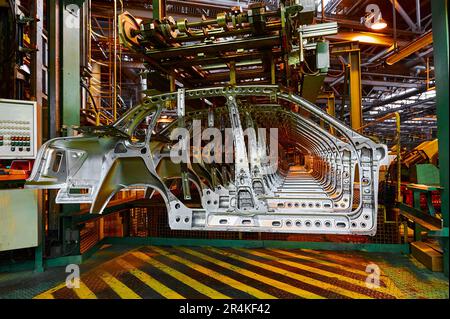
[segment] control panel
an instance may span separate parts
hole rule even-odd
[[[37,117],[36,102],[28,101],[0,99],[0,159],[34,159],[37,154]]]

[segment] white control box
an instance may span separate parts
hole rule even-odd
[[[0,99],[0,159],[34,159],[37,154],[37,106],[36,102],[29,101]]]
[[[5,190],[0,190],[0,252],[5,251],[38,246],[39,215],[38,204],[38,194],[37,190],[29,189],[9,189]]]

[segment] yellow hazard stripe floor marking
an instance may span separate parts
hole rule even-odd
[[[164,297],[170,299],[186,299],[184,297],[163,284],[146,273],[138,269],[134,266],[126,261],[122,259],[118,259],[114,261],[129,272],[129,273],[137,278],[152,289]]]
[[[336,268],[348,272],[360,275],[367,277],[369,273],[358,269],[355,269],[348,267],[352,265],[365,266],[361,264],[350,263],[349,261],[348,265],[343,265],[331,262],[332,261],[327,261],[302,254],[301,251],[297,251],[294,253],[289,251],[277,249],[269,248],[269,250],[292,257],[297,258],[308,260],[334,268]],[[390,280],[385,274],[381,274],[382,279],[388,281]],[[333,260],[332,256],[326,256],[319,254],[322,258],[327,259],[328,257]],[[385,290],[385,287],[380,287],[381,291]],[[334,258],[335,260],[339,261],[338,258]],[[345,260],[340,260],[343,261]],[[352,279],[355,280],[357,279]]]
[[[232,258],[261,268],[276,273],[292,278],[316,287],[322,289],[324,289],[335,292],[339,294],[351,298],[358,299],[368,298],[373,299],[366,295],[359,294],[336,285],[331,284],[287,270],[279,267],[273,266],[269,264],[261,262],[232,253],[228,251],[224,251],[216,248],[207,248],[211,250],[218,253]],[[248,253],[258,255],[258,254],[248,249]],[[277,260],[277,258],[274,258],[270,260]],[[266,254],[260,253],[262,255]]]
[[[376,289],[381,289],[387,293],[393,295],[397,298],[401,299],[405,298],[403,292],[399,289],[397,287],[389,277],[382,273],[382,267],[379,267],[381,272],[380,277],[381,281],[385,283],[387,287],[381,287]],[[331,259],[337,261],[344,262],[351,265],[359,266],[365,266],[357,263],[355,261],[347,257],[343,257],[335,254],[329,254],[325,255],[317,251],[311,250],[305,250],[306,252],[311,253],[326,259]],[[364,260],[364,262],[368,265],[372,263],[375,264],[377,263],[375,262]],[[369,273],[364,273],[367,275]]]
[[[328,250],[325,254],[323,251],[319,251],[309,250],[304,249],[303,251],[307,253],[311,253],[312,254],[328,260],[331,259],[332,261],[343,262],[347,265],[344,266],[354,265],[352,266],[359,267],[366,267],[362,263],[358,262],[351,258],[342,256],[343,255],[336,254],[332,252],[328,252]],[[364,260],[365,263],[369,264],[370,262],[371,261]],[[366,272],[362,270],[361,270],[357,270],[364,274]]]
[[[329,277],[333,277],[342,281],[359,286],[364,288],[369,289],[366,285],[366,280],[360,280],[334,273],[330,271],[306,265],[300,263],[287,260],[270,255],[257,251],[255,252],[248,252],[250,253],[261,256],[261,257],[268,258],[293,267],[313,272]],[[294,253],[283,251],[276,249],[270,249],[271,251],[278,252],[287,256],[308,260],[316,262],[320,264],[332,267],[336,269],[340,269],[351,272],[347,268],[343,267],[338,267],[332,263],[326,262],[309,257],[305,258],[301,255]],[[377,290],[376,291],[391,295],[393,291],[389,291],[384,287],[380,287],[378,288],[373,288]],[[366,279],[369,273],[361,272],[361,275],[365,276]],[[366,298],[370,298],[367,295]]]
[[[215,299],[229,299],[231,298],[213,289],[190,277],[156,260],[141,252],[132,252],[133,255],[155,267],[171,276],[184,283],[188,285],[192,288],[209,297]]]
[[[60,284],[32,298],[35,299],[55,299],[55,297],[53,295],[53,293],[65,287],[66,287],[66,283],[64,282]]]
[[[231,270],[245,276],[261,282],[274,287],[285,291],[303,298],[318,299],[326,299],[325,297],[294,286],[288,284],[251,271],[249,271],[241,267],[225,262],[204,254],[190,249],[189,248],[179,247],[180,250],[220,266]]]
[[[366,277],[369,274],[364,271],[357,269],[350,268],[347,266],[345,266],[320,259],[306,255],[307,254],[302,254],[301,251],[297,251],[293,252],[279,249],[271,248],[267,248],[267,250],[276,252],[285,255],[292,257],[310,261],[326,266],[332,267],[336,269],[344,270],[344,271],[359,275]]]
[[[77,295],[80,299],[97,299],[96,295],[80,280],[80,287],[78,288],[73,288],[73,290]]]
[[[189,260],[182,258],[162,249],[154,247],[151,247],[152,250],[157,252],[175,261],[183,264],[210,277],[220,281],[227,285],[251,295],[257,298],[264,299],[277,299],[277,298],[269,294],[231,278],[227,276],[215,271],[192,262]]]
[[[143,299],[131,289],[119,280],[107,272],[101,272],[100,277],[120,298],[125,299]]]
[[[80,280],[80,287],[78,288],[71,288],[80,299],[97,299],[96,295]],[[53,295],[53,293],[61,289],[66,287],[66,283],[65,282],[49,290],[34,297],[33,299],[56,299]]]
[[[49,293],[46,292],[42,293],[32,298],[33,299],[55,299],[55,298],[52,293]]]

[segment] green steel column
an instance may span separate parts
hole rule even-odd
[[[37,134],[38,146],[42,144],[42,134],[44,130],[43,125],[42,112],[43,102],[45,95],[43,92],[42,69],[44,61],[43,60],[43,40],[42,36],[43,32],[44,16],[44,0],[34,0],[31,4],[31,15],[37,19],[33,22],[31,30],[31,43],[36,46],[37,51],[33,53],[31,66],[32,84],[32,95],[37,103],[37,107],[38,121],[37,125],[39,129]],[[44,199],[42,190],[37,192],[38,210],[38,246],[35,250],[35,270],[41,273],[44,269],[43,259],[45,254],[45,220],[44,216],[45,212],[43,205]]]
[[[85,0],[61,0],[60,15],[61,19],[60,28],[60,65],[61,69],[60,79],[61,91],[60,100],[61,120],[63,135],[70,136],[74,135],[74,128],[80,127],[81,91],[81,39],[82,27],[80,23],[82,20],[82,14],[81,9]],[[68,249],[67,243],[65,239],[66,233],[70,227],[66,227],[69,223],[70,218],[65,217],[80,210],[80,204],[67,204],[61,206],[61,210],[58,215],[62,229],[59,230],[62,237],[64,254],[69,250],[75,254],[80,252],[75,249]]]
[[[166,1],[164,0],[152,0],[153,16],[154,19],[159,19],[159,20],[165,17],[166,15]]]
[[[16,50],[15,45],[12,40],[14,32],[14,28],[16,27],[14,20],[14,15],[9,7],[9,3],[6,1],[0,1],[0,77],[0,98],[10,99],[14,98],[15,85],[14,74],[15,66],[14,62],[16,57]]]
[[[421,209],[420,199],[421,197],[421,193],[415,190],[413,190],[413,207],[420,211]],[[414,223],[414,241],[420,241],[422,240],[422,236],[421,234],[423,230],[423,228],[418,223]]]
[[[80,31],[81,7],[84,0],[62,0],[62,21],[60,30],[61,42],[61,100],[61,112],[63,129],[67,130],[67,135],[73,135],[73,127],[78,127],[80,123],[81,93],[80,84],[81,79],[80,72],[80,57],[81,53],[80,46]]]
[[[40,203],[38,213],[38,245],[35,249],[35,259],[34,270],[37,272],[43,272],[45,268],[44,264],[45,246],[45,219],[43,215],[44,213],[44,209],[43,211],[42,206]],[[39,199],[41,199],[41,196],[38,196]]]
[[[54,138],[58,136],[60,127],[60,77],[59,79],[60,69],[59,61],[60,63],[59,44],[60,44],[59,33],[60,17],[59,19],[60,5],[60,0],[47,0],[48,16],[48,78],[48,124],[48,136],[45,138]]]
[[[448,121],[449,115],[449,92],[448,88],[449,78],[449,39],[448,16],[448,0],[432,0],[432,18],[433,40],[435,69],[436,89],[437,124],[438,128],[439,156],[440,182],[443,189],[441,193],[441,208],[444,228],[449,228],[449,131]],[[448,237],[443,238],[444,262],[444,272],[448,277],[449,271],[449,244]]]

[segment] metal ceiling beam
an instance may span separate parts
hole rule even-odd
[[[237,40],[229,42],[222,42],[218,43],[206,44],[195,45],[187,47],[175,47],[167,49],[155,49],[147,52],[147,56],[155,59],[171,57],[178,56],[195,55],[199,50],[204,53],[215,53],[219,51],[223,51],[225,49],[230,51],[234,48],[235,50],[239,49],[266,48],[272,47],[279,43],[279,36],[268,36],[270,37],[253,38],[250,40]]]
[[[146,66],[145,68],[144,63],[140,62],[122,61],[121,63],[124,68],[142,69],[146,69]]]
[[[208,74],[206,78],[200,79],[194,79],[190,80],[191,83],[196,84],[202,84],[214,82],[227,82],[230,78],[230,73],[228,70],[227,72],[213,73]],[[259,78],[270,78],[270,74],[262,69],[257,70],[243,70],[237,73],[236,80],[241,80]]]
[[[431,31],[429,31],[421,37],[408,44],[408,45],[396,53],[390,56],[386,59],[386,64],[391,65],[392,65],[398,62],[414,53],[415,53],[429,45],[433,43],[433,36]]]
[[[361,81],[363,85],[377,86],[384,87],[390,87],[409,88],[416,88],[416,87],[421,84],[415,83],[396,82],[390,81],[372,80],[368,79],[364,79]],[[337,79],[329,77],[325,78],[325,83],[329,83],[331,82],[330,86],[333,86],[343,81],[343,77]]]
[[[339,4],[340,4],[342,0],[333,0],[335,1],[331,0],[333,1],[329,1],[325,7],[325,12],[330,12],[336,9]]]
[[[409,98],[413,96],[418,95],[427,91],[426,85],[422,85],[416,89],[409,92],[403,94],[399,94],[393,97],[376,102],[370,105],[363,108],[363,113],[369,111],[373,108],[378,106],[382,106],[388,104],[393,103],[400,100]]]
[[[342,41],[357,41],[363,44],[377,45],[389,47],[393,45],[393,41],[391,37],[381,35],[376,33],[368,32],[347,32],[343,31],[333,35],[326,36],[326,40],[327,39]]]
[[[391,3],[395,4],[395,8],[397,11],[402,17],[411,29],[413,31],[417,31],[417,27],[416,25],[409,16],[399,3],[398,1],[390,0],[391,2]]]
[[[416,22],[417,28],[420,32],[421,28],[421,11],[420,0],[416,0]]]
[[[383,81],[372,80],[364,79],[363,81],[362,79],[362,84],[365,85],[377,86],[386,87],[390,87],[409,88],[414,88],[421,84],[415,83],[393,82]]]
[[[338,22],[339,27],[346,27],[355,30],[369,30],[365,26],[358,21],[348,19],[348,17],[344,15],[328,15],[324,18],[324,22]],[[405,30],[400,30],[396,30],[398,36],[410,37],[417,36],[420,32],[409,31]],[[383,35],[392,36],[393,32],[393,28],[387,27],[379,32],[378,35]]]
[[[244,52],[242,53],[231,54],[223,55],[219,55],[204,57],[194,57],[196,58],[186,60],[186,59],[166,62],[162,62],[161,65],[165,67],[182,67],[198,65],[204,65],[214,63],[226,63],[232,61],[236,61],[236,62],[244,60],[257,59],[262,57],[262,52]],[[273,56],[276,58],[280,56],[282,52],[272,52]]]
[[[386,77],[404,79],[409,79],[419,81],[426,81],[426,77],[412,76],[408,75],[396,74],[385,73],[365,72],[363,70],[362,74],[366,76],[377,77],[382,77],[382,78]],[[335,70],[336,72],[338,71],[336,70]]]
[[[378,114],[374,114],[373,116],[378,117],[383,116],[390,113],[395,112],[396,112],[410,108],[421,105],[425,105],[427,103],[435,101],[435,97],[431,97],[433,98],[430,98],[418,101],[413,103],[405,104],[399,107],[397,107],[384,111],[379,112]],[[428,107],[432,107],[436,105],[435,104],[433,104]]]
[[[408,83],[400,82],[384,81],[366,80],[362,80],[362,84],[365,85],[379,86],[390,87],[409,88],[413,88],[417,87],[418,83]]]
[[[364,0],[357,0],[352,6],[346,13],[346,15],[348,15],[352,13],[354,9],[359,8],[365,6],[368,1],[366,0],[361,4],[361,2]]]

